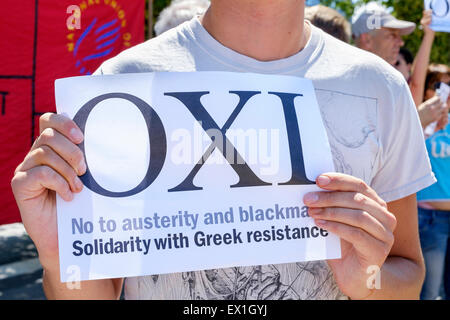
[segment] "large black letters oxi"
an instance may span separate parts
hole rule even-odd
[[[128,191],[120,192],[113,192],[105,189],[96,182],[90,171],[88,166],[85,174],[80,177],[85,186],[98,194],[110,197],[128,197],[144,190],[154,181],[159,174],[163,166],[165,160],[167,148],[165,131],[161,120],[153,108],[144,101],[137,97],[126,93],[109,93],[96,97],[89,101],[78,111],[73,120],[79,127],[85,133],[85,126],[90,113],[96,107],[98,103],[108,99],[117,98],[127,100],[134,104],[141,112],[145,120],[148,131],[150,150],[150,156],[148,169],[145,176],[138,186]],[[85,153],[84,141],[79,145],[81,150]]]
[[[255,174],[245,162],[237,151],[225,135],[226,132],[234,121],[248,100],[253,96],[260,93],[256,91],[230,91],[230,93],[237,94],[240,99],[238,105],[228,119],[222,128],[219,127],[200,102],[201,97],[210,92],[179,92],[165,93],[165,95],[174,97],[181,101],[189,110],[198,122],[200,122],[204,130],[213,138],[211,128],[221,133],[222,138],[219,143],[213,142],[206,151],[203,156],[183,182],[177,186],[169,190],[169,192],[195,190],[203,189],[194,185],[193,180],[195,176],[216,147],[222,152],[223,156],[227,159],[226,153],[233,152],[233,163],[230,163],[231,166],[239,176],[239,182],[231,187],[241,187],[271,185],[258,178]],[[225,148],[222,142],[225,142]]]
[[[288,182],[279,184],[282,185],[297,185],[314,184],[316,183],[306,178],[301,140],[297,116],[295,110],[294,99],[298,96],[303,96],[300,94],[274,92],[267,92],[270,94],[278,96],[282,101],[285,118],[286,127],[287,127],[288,140],[290,152],[292,174],[291,178]]]
[[[230,93],[238,95],[240,100],[238,104],[224,125],[220,128],[201,103],[200,98],[210,92],[177,92],[165,93],[164,95],[174,97],[184,104],[197,121],[201,123],[202,127],[210,136],[213,141],[202,157],[185,179],[178,185],[167,192],[201,190],[202,188],[194,185],[193,180],[203,164],[217,147],[227,160],[226,154],[232,151],[234,156],[231,166],[239,176],[239,181],[232,188],[256,186],[266,186],[271,184],[261,180],[250,168],[228,139],[225,134],[249,99],[262,92],[256,91],[230,91]],[[144,190],[156,179],[162,169],[166,157],[167,149],[166,135],[162,121],[152,107],[138,97],[124,93],[109,93],[94,98],[86,103],[77,113],[73,119],[84,133],[87,120],[92,110],[101,102],[108,99],[118,98],[130,101],[139,109],[143,116],[147,125],[150,147],[150,156],[148,169],[144,178],[139,185],[130,190],[122,192],[114,192],[101,187],[94,179],[88,167],[86,173],[80,177],[85,186],[96,193],[110,197],[128,197]],[[278,96],[282,102],[286,125],[290,152],[292,175],[288,182],[280,183],[280,185],[303,185],[316,183],[306,178],[302,148],[297,116],[295,110],[294,99],[302,95],[298,94],[275,92],[267,92],[269,94]],[[211,129],[215,132],[220,132],[224,144],[215,142]],[[80,144],[81,151],[85,151],[84,142]]]

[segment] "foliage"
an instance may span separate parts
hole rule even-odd
[[[420,20],[422,16],[423,6],[423,0],[396,0],[393,5],[395,14],[398,19],[413,21],[420,25]],[[436,33],[436,35],[431,54],[430,61],[437,63],[442,63],[450,65],[450,33]],[[420,46],[423,35],[423,31],[418,28],[416,28],[415,32],[404,38],[405,42],[405,45],[411,52],[416,53]]]
[[[423,6],[423,0],[379,0],[379,2],[389,8],[393,9],[393,15],[400,19],[415,22],[420,26],[420,20],[422,16]],[[450,64],[450,33],[438,33],[437,32],[431,55],[431,62]],[[350,20],[355,8],[360,5],[371,1],[373,0],[320,0],[322,4],[332,7],[338,10]],[[414,33],[404,38],[406,47],[414,54],[416,54],[420,46],[423,35],[423,31],[417,28]],[[170,0],[153,0],[153,24],[154,24],[159,14],[166,6],[170,4]],[[319,2],[319,0],[309,0],[310,3]]]
[[[153,0],[153,23],[155,22],[159,14],[165,7],[169,5],[171,1],[169,0]]]
[[[153,29],[153,27],[160,13],[164,8],[170,4],[171,0],[153,0],[153,10],[152,25],[153,23],[152,30],[151,29],[153,37],[155,35]],[[146,0],[146,28],[146,38],[149,38],[148,21],[148,11],[147,9],[149,0]]]
[[[334,8],[341,12],[343,14],[344,14],[347,19],[350,20],[355,8],[366,3],[373,2],[373,0],[321,0],[320,3],[327,6]],[[380,0],[376,2],[378,2],[383,5],[389,8],[391,8],[393,4],[394,0]]]
[[[392,14],[402,20],[412,21],[419,25],[424,7],[424,0],[381,0],[380,3],[393,10]],[[439,63],[450,64],[450,33],[436,33],[435,41],[434,42],[430,59],[431,62]],[[332,7],[336,9],[346,16],[349,21],[356,6],[370,2],[373,0],[321,0],[320,2],[324,5]],[[423,31],[418,28],[410,35],[404,38],[405,42],[405,47],[409,49],[414,54],[416,54],[420,46],[423,35]]]

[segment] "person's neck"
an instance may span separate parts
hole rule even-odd
[[[210,7],[200,20],[205,29],[218,41],[232,50],[260,61],[269,61],[282,59],[294,55],[305,47],[310,35],[310,26],[304,22],[304,0],[212,0]]]

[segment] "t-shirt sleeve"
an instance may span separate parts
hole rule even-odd
[[[396,86],[398,90],[391,88],[391,96],[386,101],[382,101],[383,105],[378,105],[378,136],[380,147],[377,164],[377,169],[372,180],[371,187],[387,202],[389,202],[400,199],[415,193],[437,182],[431,169],[430,163],[426,149],[421,125],[409,88],[404,80],[401,85]]]

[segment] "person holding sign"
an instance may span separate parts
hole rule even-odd
[[[432,14],[431,10],[424,10],[422,19],[421,20],[421,24],[424,34],[420,47],[412,63],[410,75],[407,78],[413,98],[418,107],[423,101],[425,86],[425,81],[427,73],[427,69],[429,64],[431,51],[435,37],[435,32],[430,27],[432,19]],[[400,71],[398,62],[397,60],[395,67]],[[401,59],[399,54],[399,60]]]
[[[447,246],[449,235],[450,201],[450,151],[450,126],[448,122],[450,97],[447,92],[438,92],[450,83],[450,68],[445,65],[430,65],[427,76],[427,81],[425,87],[425,99],[430,99],[434,96],[439,102],[439,109],[446,121],[431,127],[429,136],[426,141],[426,145],[432,166],[438,180],[437,183],[417,193],[418,203],[419,231],[422,249],[426,266],[426,275],[421,294],[421,299],[428,300],[434,300],[439,298],[441,288],[443,284],[443,277],[449,267],[445,262],[448,250]],[[444,299],[450,297],[440,297]]]
[[[315,181],[325,192],[308,193],[303,200],[318,227],[341,238],[341,259],[228,268],[127,278],[125,282],[125,297],[135,299],[418,299],[424,275],[424,266],[418,235],[415,193],[434,183],[417,114],[406,81],[385,62],[377,57],[333,38],[303,19],[305,1],[259,0],[213,0],[207,12],[158,37],[124,52],[103,64],[95,74],[110,74],[164,71],[223,71],[260,73],[276,75],[291,75],[312,80],[330,144],[336,171],[320,174]],[[45,114],[40,119],[40,136],[16,171],[12,186],[26,229],[36,245],[44,271],[43,285],[48,298],[114,299],[121,295],[122,279],[106,279],[81,282],[78,289],[70,289],[59,279],[59,261],[57,244],[55,192],[68,202],[83,188],[78,176],[85,174],[86,166],[82,153],[77,145],[83,141],[83,134],[73,121],[61,115]]]

